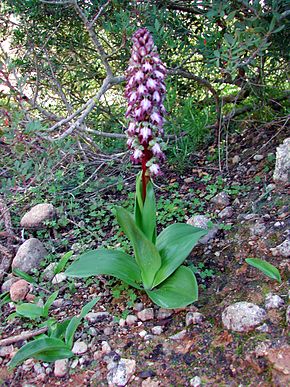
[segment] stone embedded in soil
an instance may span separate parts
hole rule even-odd
[[[290,381],[290,345],[286,345],[279,348],[273,348],[268,351],[266,355],[268,359],[273,366],[273,370],[278,371],[273,373],[273,378],[278,384],[274,384],[284,386],[289,385]]]
[[[88,347],[86,343],[81,341],[77,341],[79,342],[75,342],[73,347],[72,350],[73,353],[79,355],[79,354],[83,354],[87,351]]]
[[[222,321],[225,328],[233,331],[240,332],[247,332],[251,330],[259,325],[265,320],[266,316],[266,311],[258,306],[252,303],[246,302],[238,302],[229,306],[223,311],[222,316]]]
[[[107,375],[107,379],[109,387],[117,386],[119,387],[126,386],[127,384],[131,379],[134,374],[136,368],[136,364],[135,360],[129,359],[121,358],[118,363],[114,364],[114,365],[109,371]]]
[[[290,305],[288,305],[286,312],[286,321],[289,326],[290,324]]]
[[[230,198],[228,194],[226,192],[222,191],[214,196],[211,200],[211,201],[217,208],[222,209],[230,205]]]
[[[56,274],[52,280],[52,284],[58,284],[66,280],[67,278],[67,276],[63,273],[59,273],[57,274]]]
[[[234,165],[239,163],[241,159],[239,155],[236,155],[232,158],[232,162]]]
[[[175,341],[182,340],[186,337],[187,333],[187,331],[185,330],[183,330],[169,337],[172,340],[177,340]]]
[[[155,335],[160,335],[163,331],[163,327],[161,326],[154,326],[153,328],[152,326],[151,332]]]
[[[142,321],[145,322],[143,321],[153,320],[154,318],[154,309],[152,308],[147,308],[137,313],[137,317]]]
[[[211,221],[210,219],[203,215],[195,215],[188,220],[187,223],[195,227],[198,227],[203,229],[208,230],[208,233],[200,239],[199,238],[199,243],[205,244],[209,242],[209,240],[213,239],[216,235],[218,231],[218,227],[214,226],[210,229],[208,225]]]
[[[268,309],[277,309],[283,306],[284,305],[284,301],[280,296],[272,294],[273,293],[268,293],[265,298],[265,308]]]
[[[139,312],[144,309],[144,304],[141,302],[137,303],[135,303],[133,308],[135,312],[136,311]]]
[[[137,316],[133,315],[128,315],[126,318],[126,324],[129,326],[135,325],[136,324],[138,320]]]
[[[38,269],[42,260],[43,260],[48,253],[44,246],[38,239],[34,238],[30,238],[23,243],[19,248],[16,255],[13,260],[12,265],[12,269],[16,268],[21,270],[27,273],[32,273],[32,269]]]
[[[55,275],[54,270],[56,267],[58,263],[56,262],[52,262],[44,269],[43,274],[43,279],[49,281],[51,281]]]
[[[274,248],[270,249],[272,253],[273,256],[280,256],[278,255],[285,257],[289,257],[290,255],[290,240],[288,239],[286,239],[279,245]]]
[[[193,377],[190,381],[190,386],[195,387],[200,387],[202,383],[201,380],[202,379],[198,376]]]
[[[6,346],[0,346],[0,357],[4,357],[9,356],[13,353],[14,349],[13,345],[10,345]]]
[[[54,376],[57,377],[63,377],[67,374],[68,370],[68,359],[58,359],[60,360],[56,360],[54,366]]]
[[[2,284],[1,291],[3,293],[9,291],[10,291],[10,289],[13,283],[17,282],[20,279],[16,277],[12,277],[8,279]]]
[[[157,314],[156,316],[157,320],[163,320],[172,316],[173,312],[172,310],[160,308],[159,310],[158,308]]]
[[[278,183],[286,184],[289,183],[290,160],[290,138],[286,138],[283,142],[278,148],[277,146],[276,155],[276,161],[275,168],[273,176],[273,180]]]
[[[139,378],[144,379],[151,378],[155,376],[156,376],[156,372],[153,372],[155,371],[148,369],[150,370],[145,370],[140,372],[138,375]]]
[[[256,155],[254,155],[253,159],[256,161],[260,161],[264,159],[264,155],[258,154]]]
[[[218,216],[220,219],[224,219],[229,218],[233,216],[233,208],[230,206],[229,206],[225,208],[219,212]]]
[[[158,380],[154,380],[154,379],[149,378],[147,379],[142,381],[141,386],[142,387],[160,387],[161,385],[161,384]]]
[[[85,318],[88,322],[92,323],[101,322],[109,318],[110,316],[111,315],[107,312],[103,311],[104,312],[99,312],[93,313],[95,312],[90,312],[87,314]]]
[[[13,302],[24,300],[30,289],[30,284],[26,281],[23,279],[22,279],[12,284],[12,285],[10,289],[10,297]]]
[[[112,350],[108,342],[106,341],[102,341],[101,346],[102,344],[102,348],[101,350],[102,354],[109,354]]]
[[[22,218],[20,222],[21,227],[28,229],[33,228],[34,228],[38,229],[43,228],[44,224],[43,223],[48,220],[52,219],[55,215],[55,210],[53,205],[51,204],[45,203],[41,203],[31,208],[30,211],[25,214]]]
[[[202,323],[203,319],[204,321],[204,317],[201,313],[197,312],[188,312],[186,315],[186,326],[193,324],[193,325]]]
[[[264,223],[260,220],[256,221],[252,227],[250,227],[250,232],[252,236],[260,236],[264,234],[266,230],[266,227]]]

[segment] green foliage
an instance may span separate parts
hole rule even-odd
[[[247,258],[246,261],[248,264],[256,268],[262,272],[267,276],[270,278],[275,280],[281,283],[281,277],[278,269],[274,266],[268,262],[267,262],[264,260],[257,258]]]
[[[144,201],[142,197],[142,180],[137,175],[136,186],[135,211],[135,219],[128,211],[121,207],[116,208],[117,220],[133,246],[136,263],[129,255],[121,251],[100,249],[88,252],[84,254],[65,271],[68,276],[85,277],[90,275],[107,274],[118,278],[138,289],[144,289],[150,298],[158,305],[165,308],[173,308],[185,306],[195,301],[199,295],[195,276],[191,270],[181,265],[184,261],[200,238],[205,235],[207,231],[184,224],[174,224],[165,229],[156,239],[154,244],[156,224],[149,219],[155,220],[155,200],[152,185],[147,185],[148,198]],[[146,205],[147,199],[150,199],[150,204]],[[149,228],[146,232],[145,227]]]
[[[16,316],[19,316],[31,319],[33,320],[41,318],[41,317],[46,318],[48,317],[48,313],[50,308],[57,297],[58,295],[58,290],[50,295],[42,307],[35,304],[29,303],[23,303],[19,305],[16,306]]]

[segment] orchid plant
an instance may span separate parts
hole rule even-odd
[[[182,265],[189,254],[200,238],[208,232],[187,224],[176,223],[169,226],[157,236],[156,217],[156,204],[152,181],[153,177],[161,173],[160,164],[166,159],[163,152],[164,146],[162,140],[164,119],[166,112],[163,102],[166,90],[164,81],[166,74],[166,69],[159,56],[151,34],[146,28],[141,28],[132,37],[133,44],[129,66],[127,70],[127,83],[125,93],[128,103],[126,115],[129,121],[127,132],[128,138],[127,144],[131,151],[131,159],[134,164],[141,164],[143,170],[137,175],[134,215],[121,207],[116,207],[116,214],[118,223],[132,244],[134,252],[134,258],[121,250],[99,249],[84,253],[65,271],[66,275],[74,277],[86,277],[105,274],[113,276],[138,289],[144,290],[153,302],[164,308],[177,308],[187,306],[198,299],[198,288],[195,276],[191,269]]]

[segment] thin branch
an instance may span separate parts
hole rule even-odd
[[[26,331],[18,335],[7,338],[0,340],[0,346],[7,346],[16,342],[27,340],[33,337],[44,333],[47,332],[48,328],[49,327],[43,327],[33,331]]]

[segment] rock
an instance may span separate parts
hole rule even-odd
[[[265,298],[265,308],[268,309],[277,309],[284,305],[284,301],[280,296],[272,294],[273,293],[268,293]]]
[[[262,325],[258,326],[255,330],[259,332],[266,333],[270,332],[269,331],[269,328],[268,324],[264,323]]]
[[[185,330],[183,330],[169,337],[172,340],[179,341],[177,340],[182,340],[186,337],[187,333],[187,331]]]
[[[36,363],[33,368],[34,368],[34,371],[37,375],[41,375],[45,374],[45,370],[44,367],[42,367],[40,363]]]
[[[142,322],[154,319],[154,309],[152,308],[147,308],[137,313],[137,316]]]
[[[66,280],[67,278],[67,276],[63,273],[59,273],[57,274],[56,274],[52,280],[52,284],[58,284]]]
[[[75,342],[73,347],[72,350],[73,353],[79,355],[79,354],[83,354],[87,351],[88,347],[86,343],[81,341],[76,341],[78,342]]]
[[[26,281],[23,279],[22,279],[12,284],[12,285],[10,289],[10,297],[13,302],[24,300],[30,289],[30,284]]]
[[[108,327],[104,328],[104,335],[109,336],[113,334],[113,332],[114,332],[112,327]]]
[[[229,306],[223,311],[222,316],[222,322],[226,329],[232,330],[238,332],[247,332],[251,330],[262,323],[266,319],[266,314],[265,310],[256,305],[252,303],[246,302],[238,302]]]
[[[60,299],[56,299],[53,303],[53,306],[57,308],[58,308],[62,307],[64,303],[64,299],[62,298],[58,298]]]
[[[145,330],[143,330],[138,333],[141,338],[143,338],[147,335],[147,331]]]
[[[117,364],[112,368],[109,371],[107,375],[107,379],[109,387],[110,386],[126,386],[134,374],[136,368],[136,364],[135,360],[121,358]]]
[[[173,313],[172,310],[160,308],[157,312],[157,317],[156,315],[157,320],[163,320],[168,318],[172,316]]]
[[[289,326],[290,323],[290,305],[288,305],[286,312],[286,321]]]
[[[3,293],[9,291],[10,291],[10,289],[13,283],[17,282],[18,280],[19,282],[19,278],[15,277],[12,277],[8,279],[2,284],[1,291]]]
[[[288,138],[283,141],[283,143],[277,148],[276,153],[276,161],[275,168],[273,176],[273,180],[278,183],[286,184],[289,183],[290,160],[290,138]]]
[[[186,326],[188,326],[192,324],[200,324],[204,319],[204,317],[201,313],[197,312],[188,312],[186,315]]]
[[[148,369],[150,370],[145,370],[140,372],[138,375],[139,378],[144,379],[151,378],[155,376],[156,376],[156,372],[153,372],[155,371]]]
[[[234,164],[234,165],[239,163],[241,160],[240,156],[239,155],[235,155],[232,159],[232,164]]]
[[[141,302],[137,303],[136,304],[135,302],[134,307],[133,309],[138,312],[139,312],[144,309],[144,304]]]
[[[16,255],[13,260],[12,265],[12,269],[16,268],[21,270],[27,273],[32,273],[32,269],[38,269],[42,260],[43,260],[48,253],[44,246],[38,239],[34,238],[30,238],[23,243],[19,248]]]
[[[154,380],[150,378],[147,379],[142,381],[141,387],[157,387],[161,386],[161,384],[158,380]]]
[[[290,255],[290,240],[286,239],[279,245],[274,248],[270,249],[272,253],[273,256],[278,256],[280,255],[284,257],[289,257]]]
[[[102,348],[101,350],[102,354],[109,354],[112,350],[108,342],[106,341],[102,341],[101,346],[102,344]]]
[[[0,346],[0,357],[4,357],[9,356],[13,353],[14,349],[13,345],[10,345],[6,346]]]
[[[153,328],[152,326],[151,332],[155,335],[160,335],[163,331],[163,327],[161,326],[154,326]]]
[[[60,360],[56,360],[54,366],[54,376],[57,377],[63,377],[67,374],[68,370],[68,359],[58,359]]]
[[[105,312],[95,312],[97,313],[89,312],[85,317],[85,318],[88,322],[93,323],[101,322],[109,318],[110,316],[110,314],[109,313],[104,311]]]
[[[253,159],[256,161],[260,161],[264,159],[264,155],[257,154],[255,155],[254,155]]]
[[[190,381],[190,386],[195,387],[200,387],[202,383],[201,380],[202,379],[198,376],[193,377]]]
[[[216,235],[218,231],[218,227],[214,226],[210,228],[208,224],[211,223],[210,219],[203,215],[198,215],[191,217],[187,222],[187,224],[189,224],[195,227],[198,227],[203,229],[208,230],[208,234],[199,239],[199,243],[206,244],[209,240],[213,239]]]
[[[126,324],[126,320],[122,318],[120,318],[119,323],[119,325],[120,327],[124,327]]]
[[[135,325],[137,323],[138,319],[135,315],[128,315],[126,318],[126,324],[129,326]]]
[[[252,236],[260,236],[264,234],[266,230],[266,227],[264,223],[260,221],[258,221],[251,227],[250,228],[250,232]]]
[[[45,203],[41,203],[31,208],[30,211],[25,214],[22,218],[20,222],[21,227],[28,229],[33,228],[39,229],[43,228],[44,224],[43,223],[48,220],[52,219],[55,215],[55,210],[53,205],[51,204]]]
[[[227,207],[223,209],[223,210],[219,212],[218,216],[219,218],[224,219],[232,217],[233,213],[233,208],[230,206]]]
[[[211,200],[211,201],[217,208],[222,209],[230,205],[230,199],[229,195],[225,192],[223,191],[214,196]]]
[[[273,348],[268,351],[267,356],[268,359],[273,366],[273,378],[277,381],[275,385],[279,385],[284,386],[289,385],[290,381],[290,345],[286,345],[279,348]],[[279,380],[279,384],[277,383]]]
[[[76,368],[79,362],[79,360],[78,359],[74,359],[72,363],[71,364],[70,368],[72,369]]]
[[[54,270],[56,268],[57,264],[57,262],[52,262],[44,269],[43,274],[43,279],[49,281],[51,281],[55,275]]]

